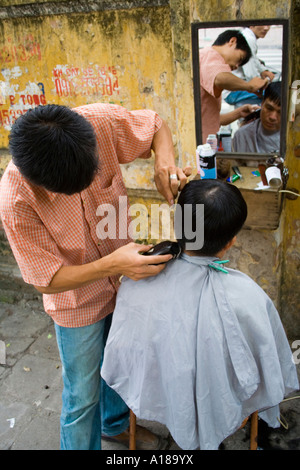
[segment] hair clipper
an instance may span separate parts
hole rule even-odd
[[[181,248],[177,242],[167,241],[163,241],[152,247],[149,251],[141,253],[142,255],[147,256],[153,256],[170,254],[172,255],[172,259],[175,259],[179,257],[181,252]],[[162,264],[164,263],[159,263]]]

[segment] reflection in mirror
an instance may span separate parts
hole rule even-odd
[[[192,25],[195,108],[197,141],[197,145],[206,143],[207,138],[212,139],[212,135],[216,135],[219,150],[227,154],[236,153],[244,159],[256,159],[269,158],[270,154],[284,156],[285,144],[287,88],[286,84],[287,58],[284,53],[287,49],[287,21],[263,20],[255,23],[245,22],[221,24],[207,23]]]

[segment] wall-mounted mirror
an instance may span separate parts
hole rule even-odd
[[[273,153],[285,157],[285,143],[287,119],[287,106],[288,86],[287,82],[288,62],[288,20],[267,19],[261,20],[192,24],[193,71],[197,145],[205,143],[209,134],[217,134],[218,142],[223,141],[223,149],[222,156],[259,160],[270,157]],[[242,41],[239,35],[231,36],[236,31],[242,32]],[[264,90],[257,95],[259,88],[264,83]],[[248,45],[252,53],[250,59]],[[250,109],[255,112],[249,114]]]

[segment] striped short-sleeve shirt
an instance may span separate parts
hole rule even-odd
[[[151,154],[151,146],[154,135],[160,128],[162,121],[155,112],[148,110],[129,111],[117,105],[101,104],[92,104],[73,109],[84,116],[92,125],[96,135],[99,155],[100,169],[91,185],[80,193],[69,195],[50,192],[27,181],[11,161],[1,179],[0,194],[0,214],[7,237],[25,282],[37,286],[48,286],[56,273],[62,266],[86,264],[105,256],[130,241],[128,235],[128,208],[125,188],[119,163],[128,163],[138,158],[149,158]],[[85,286],[67,292],[43,295],[44,308],[57,324],[68,327],[77,327],[92,324],[103,318],[114,310],[116,293],[119,285],[117,276],[104,278]],[[104,215],[105,205],[115,211],[116,231],[107,238],[99,228],[99,223]]]
[[[200,75],[201,97],[201,114],[202,136],[202,142],[205,143],[206,139],[209,134],[216,134],[219,130],[220,124],[221,94],[222,90],[216,88],[214,84],[216,76],[220,73],[225,72],[231,72],[230,65],[226,64],[224,58],[212,47],[207,47],[200,50]]]

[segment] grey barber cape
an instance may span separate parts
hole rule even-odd
[[[246,152],[251,153],[255,152],[260,153],[264,153],[279,152],[280,146],[280,131],[275,132],[271,132],[264,129],[259,118],[239,128],[234,135],[232,142],[232,147],[233,151],[238,152]]]
[[[296,369],[292,359],[292,353],[278,314],[272,302],[260,287],[245,274],[226,267],[226,273],[221,270],[218,259],[206,257],[193,257],[183,254],[179,259],[170,261],[159,275],[138,282],[123,278],[118,294],[110,332],[105,350],[101,376],[120,395],[137,417],[162,423],[166,425],[178,446],[185,450],[200,449],[215,450],[223,440],[239,428],[243,420],[253,412],[259,410],[261,418],[272,427],[279,427],[279,404],[286,395],[299,388]]]

